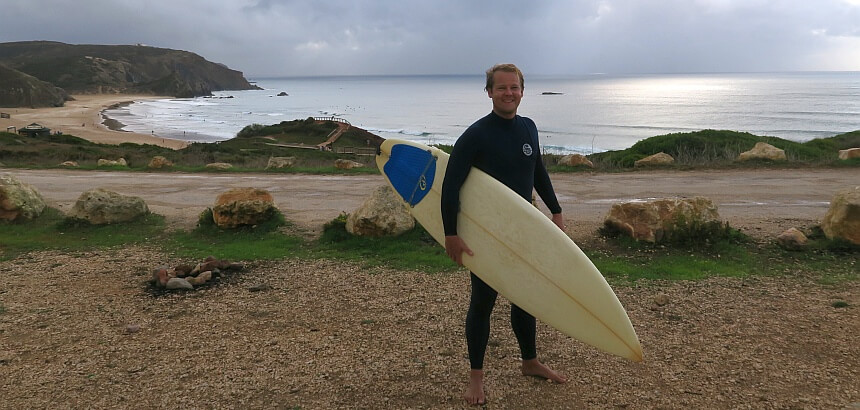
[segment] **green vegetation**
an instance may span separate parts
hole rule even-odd
[[[635,161],[663,151],[676,159],[672,168],[707,167],[749,167],[772,166],[788,167],[811,166],[860,166],[859,160],[838,161],[838,150],[860,147],[860,130],[822,139],[816,139],[803,143],[795,142],[775,137],[765,137],[742,132],[719,130],[704,130],[694,132],[666,134],[641,140],[628,149],[591,154],[587,156],[594,164],[596,169],[609,171],[630,168],[634,166]],[[764,161],[751,161],[740,163],[735,160],[739,154],[750,149],[758,142],[764,142],[786,151],[787,161],[780,163]],[[564,171],[572,169],[566,167],[550,166],[551,171]],[[557,155],[549,155],[551,164],[557,163]]]
[[[234,166],[229,172],[258,172],[265,169],[270,157],[295,157],[294,167],[267,171],[278,173],[377,173],[373,155],[341,154],[317,149],[316,145],[325,141],[328,135],[338,127],[333,121],[318,123],[311,120],[296,120],[268,126],[251,125],[242,130],[237,138],[215,143],[193,143],[183,149],[175,150],[158,146],[127,143],[116,145],[93,143],[72,135],[55,135],[35,137],[28,137],[10,133],[0,132],[0,162],[7,167],[34,168],[60,168],[60,164],[66,161],[76,161],[81,169],[118,170],[170,172],[174,171],[193,172],[224,172],[205,168],[206,164],[217,162],[229,163]],[[335,147],[372,147],[378,145],[380,138],[363,130],[352,127],[335,142]],[[154,156],[162,156],[174,163],[174,167],[154,171],[146,167]],[[369,165],[362,168],[343,170],[333,167],[336,159],[346,159]],[[98,159],[112,159],[125,158],[129,167],[97,167]]]
[[[60,210],[48,209],[42,216],[25,224],[2,224],[0,231],[0,260],[6,260],[39,250],[57,250],[73,252],[137,245],[156,247],[168,255],[195,260],[211,255],[224,259],[240,261],[275,260],[287,258],[348,260],[369,268],[385,266],[397,269],[419,270],[430,273],[451,272],[462,269],[449,260],[441,246],[420,226],[397,238],[374,238],[354,237],[345,231],[346,213],[327,223],[320,238],[310,240],[294,233],[295,228],[278,213],[267,224],[236,229],[220,229],[212,223],[210,210],[202,212],[197,228],[190,231],[171,231],[166,228],[162,217],[154,214],[123,225],[94,226],[62,217]],[[714,276],[743,277],[786,275],[811,277],[824,284],[835,284],[858,279],[856,263],[860,247],[837,243],[811,233],[809,246],[803,251],[786,251],[774,244],[756,244],[734,229],[723,227],[711,239],[688,242],[680,241],[669,244],[653,244],[638,242],[622,237],[601,238],[581,246],[605,276],[620,283],[633,282],[640,279],[695,280]]]

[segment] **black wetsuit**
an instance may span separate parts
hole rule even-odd
[[[441,208],[445,235],[456,235],[460,189],[472,166],[480,169],[512,189],[527,201],[531,201],[533,189],[537,192],[553,214],[562,213],[547,172],[541,160],[536,126],[531,119],[519,116],[509,120],[501,117],[492,112],[471,125],[456,142],[449,160],[442,188],[442,203]],[[471,278],[471,299],[466,321],[466,333],[471,369],[482,369],[484,357],[490,330],[490,316],[498,293],[472,273]],[[536,358],[536,325],[535,318],[513,304],[511,314],[511,323],[519,344],[523,360]]]

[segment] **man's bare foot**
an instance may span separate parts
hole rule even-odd
[[[525,360],[522,363],[522,374],[526,376],[531,376],[538,377],[550,380],[556,383],[563,383],[567,382],[567,378],[543,364],[536,357],[535,359]]]
[[[469,384],[465,393],[464,398],[469,405],[482,405],[486,403],[486,398],[483,386],[483,370],[470,370],[469,379]]]

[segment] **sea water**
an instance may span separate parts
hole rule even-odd
[[[656,135],[712,129],[734,130],[798,141],[831,136],[860,129],[860,72],[802,72],[796,73],[543,76],[527,75],[519,114],[533,118],[538,126],[543,150],[557,153],[587,153],[626,148],[638,141]],[[484,77],[479,76],[372,76],[269,78],[252,79],[262,90],[215,92],[212,97],[148,100],[109,110],[105,114],[123,124],[125,130],[203,143],[231,139],[244,127],[251,124],[271,124],[310,117],[338,117],[385,138],[399,138],[426,143],[452,144],[468,125],[491,110],[491,101],[484,90]]]

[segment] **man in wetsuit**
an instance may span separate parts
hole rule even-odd
[[[493,111],[471,125],[458,139],[450,156],[442,190],[442,214],[445,233],[445,249],[452,260],[462,265],[462,254],[474,255],[472,251],[457,234],[457,219],[460,189],[472,167],[480,169],[501,182],[529,201],[535,189],[552,213],[552,221],[564,230],[564,220],[547,172],[542,163],[536,126],[532,120],[516,114],[522,95],[524,83],[522,72],[514,64],[499,64],[486,71],[486,90],[493,103]],[[469,404],[478,405],[487,402],[483,386],[483,362],[490,331],[490,316],[498,293],[471,272],[471,298],[466,320],[466,336],[471,368],[468,386],[464,397]],[[512,304],[511,323],[521,350],[523,374],[545,378],[558,383],[566,383],[566,378],[538,361],[536,351],[536,318]]]

